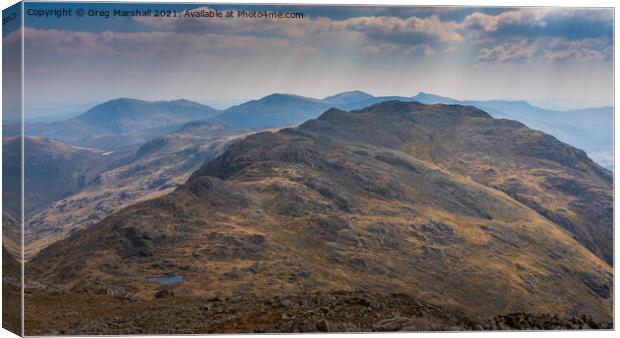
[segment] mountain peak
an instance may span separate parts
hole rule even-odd
[[[197,106],[210,107],[197,102],[182,98],[183,99],[177,99],[169,101],[160,101],[163,102],[167,102],[172,104],[176,104],[192,106]]]
[[[316,99],[299,95],[287,93],[274,93],[255,100],[249,101],[238,106],[242,106],[251,105],[256,103],[265,104],[272,104],[295,103],[305,103],[310,102],[323,103]]]
[[[101,109],[108,109],[113,107],[122,106],[145,105],[150,105],[173,104],[194,106],[205,107],[209,107],[198,103],[184,98],[166,101],[167,100],[153,101],[148,101],[134,98],[124,97],[118,97],[120,98],[111,99],[103,102],[91,108],[87,112],[91,111],[95,111]]]
[[[342,110],[338,108],[331,108],[321,114],[317,119],[318,120],[326,120],[330,119],[331,116],[336,115],[344,114],[348,114],[352,113]],[[303,125],[307,123],[312,123],[312,120],[308,120],[310,121],[306,121]]]
[[[313,99],[311,98],[300,95],[288,93],[273,93],[262,98],[262,99],[279,98],[290,98],[309,99]]]
[[[111,110],[118,113],[124,112],[125,113],[134,113],[140,110],[165,110],[163,106],[179,106],[213,110],[213,108],[185,99],[180,99],[168,101],[156,101],[152,102],[133,98],[122,97],[106,101],[93,107],[81,115],[77,117],[79,119],[87,116],[104,112],[109,114]]]
[[[344,92],[323,98],[322,101],[334,104],[340,104],[356,102],[367,100],[373,98],[374,96],[365,92],[357,90],[350,91]]]
[[[144,104],[149,102],[142,100],[133,98],[125,97],[119,97],[119,98],[108,100],[101,103],[93,107],[88,111],[99,109],[97,108],[106,107],[117,105],[138,104]]]
[[[489,114],[473,106],[451,105],[440,104],[428,105],[414,101],[408,102],[396,100],[380,102],[359,110],[346,111],[336,108],[332,108],[326,111],[317,119],[307,121],[298,128],[303,131],[316,132],[330,135],[335,138],[347,138],[359,141],[360,136],[365,139],[374,140],[376,144],[384,145],[401,142],[393,139],[393,135],[400,134],[404,140],[411,137],[409,127],[431,130],[438,130],[460,126],[467,120],[475,120],[482,123],[493,119]]]
[[[490,104],[492,104],[499,107],[508,106],[514,107],[530,109],[535,108],[532,104],[527,101],[523,100],[490,100],[485,103]]]
[[[423,92],[421,91],[416,95],[411,98],[412,99],[419,102],[427,104],[443,103],[446,104],[454,104],[458,103],[458,101],[454,99],[447,97],[442,96],[435,94]]]
[[[407,113],[418,114],[422,113],[426,114],[435,115],[438,117],[474,117],[479,118],[492,119],[491,115],[473,106],[466,105],[450,104],[436,103],[438,104],[426,104],[415,101],[388,100],[377,103],[362,109],[352,111],[352,113],[390,114],[397,113]]]
[[[194,120],[204,120],[215,115],[218,111],[210,107],[184,99],[169,101],[160,101],[152,102],[136,99],[123,97],[107,101],[93,107],[84,113],[68,121],[89,130],[89,133],[122,133],[136,131],[142,131],[154,128],[173,128]]]
[[[329,108],[328,104],[319,100],[292,94],[279,93],[275,93],[256,100],[249,101],[229,108],[216,117],[216,121],[238,128],[247,130],[261,128],[267,128],[290,125],[300,124],[309,119],[315,118],[322,112]]]

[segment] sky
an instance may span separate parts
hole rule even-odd
[[[3,10],[3,25],[2,29],[3,33],[3,38],[2,61],[2,121],[9,124],[13,124],[21,121],[21,46],[19,43],[21,36],[19,32],[20,24],[21,8],[18,4]],[[14,133],[20,131],[14,130],[10,130]],[[19,126],[13,126],[12,128],[19,128]]]
[[[103,101],[119,97],[131,97],[149,100],[187,99],[199,101],[255,99],[275,92],[288,93],[320,98],[347,90],[362,90],[375,95],[396,95],[411,96],[421,91],[462,99],[525,99],[533,102],[599,106],[613,104],[613,10],[576,8],[377,7],[209,5],[79,4],[26,3],[26,10],[67,9],[85,9],[87,14],[82,17],[41,17],[25,14],[25,72],[26,104],[38,107]],[[262,11],[304,13],[304,19],[202,18],[183,17],[186,10],[194,11],[198,9]],[[176,10],[181,17],[91,17],[87,10],[128,10],[150,8]],[[5,35],[4,44],[17,40]]]

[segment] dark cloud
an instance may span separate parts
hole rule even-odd
[[[365,49],[365,53],[371,51],[372,53],[397,50],[406,51],[417,46],[435,46],[444,44],[457,43],[463,40],[463,36],[457,30],[459,23],[451,21],[443,21],[436,15],[423,17],[412,16],[405,18],[390,16],[363,16],[341,19],[334,19],[326,17],[306,18],[299,20],[275,20],[213,19],[207,20],[198,18],[180,20],[173,18],[154,18],[146,17],[136,18],[137,21],[155,30],[192,33],[205,32],[216,32],[221,35],[236,35],[262,37],[273,36],[271,37],[287,38],[291,41],[303,40],[308,45],[320,45],[324,39],[338,39],[349,42],[352,38],[365,40],[364,45],[375,46]],[[385,48],[386,45],[395,45],[397,48]],[[210,9],[205,6],[204,10]]]
[[[507,11],[493,15],[481,13],[474,13],[467,16],[462,23],[463,34],[472,42],[483,46],[477,56],[477,61],[490,62],[560,61],[575,60],[581,61],[596,60],[607,60],[611,58],[613,30],[613,12],[608,9],[534,8]]]

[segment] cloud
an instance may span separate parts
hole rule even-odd
[[[45,53],[78,54],[76,55],[105,55],[112,54],[113,50],[107,45],[102,37],[106,33],[100,34],[95,34],[88,32],[72,31],[52,29],[43,30],[26,27],[24,31],[24,37],[26,54]]]
[[[508,43],[499,45],[489,48],[484,48],[478,53],[477,60],[484,62],[510,62],[523,61],[529,59],[535,55],[538,47],[535,43],[531,43],[526,39],[513,43]]]
[[[120,56],[134,58],[159,58],[163,61],[194,53],[219,55],[241,53],[252,51],[256,52],[287,48],[291,49],[296,46],[290,46],[288,40],[275,38],[244,36],[227,36],[215,34],[197,34],[170,32],[120,32],[106,31],[97,33],[50,29],[43,29],[25,28],[25,48],[28,56],[51,54],[82,56]]]
[[[462,28],[475,31],[494,32],[505,26],[512,25],[535,26],[544,27],[548,24],[543,20],[547,12],[545,9],[519,9],[517,10],[511,10],[495,15],[491,15],[478,12],[466,16],[461,25]]]
[[[548,38],[557,37],[570,39],[598,38],[605,36],[611,40],[613,32],[613,12],[608,9],[583,9],[561,8],[524,8],[505,11],[494,15],[478,12],[467,15],[459,26],[473,41],[482,42],[515,38]]]
[[[447,53],[457,52],[455,51],[457,51],[457,47],[452,45],[447,47],[443,50]]]
[[[555,61],[557,60],[561,61],[562,60],[576,59],[581,60],[604,59],[606,57],[605,53],[598,51],[590,49],[572,49],[568,50],[550,51],[545,51],[544,54],[547,59]]]
[[[2,117],[4,122],[12,123],[20,121],[20,111],[22,94],[20,85],[21,81],[22,58],[21,57],[21,29],[17,29],[3,37],[2,45],[3,51],[3,72],[2,77],[5,84],[2,87],[2,92],[3,100],[2,104],[3,112]]]
[[[366,17],[352,18],[340,21],[335,21],[332,26],[341,27],[347,30],[361,32],[371,39],[417,45],[419,43],[454,42],[459,42],[464,39],[456,30],[458,24],[454,22],[443,22],[436,15],[425,18],[412,17],[405,19],[394,17]]]
[[[362,40],[366,42],[361,51],[366,54],[376,53],[400,49],[404,51],[422,45],[436,45],[463,42],[463,37],[457,30],[459,23],[451,21],[442,21],[436,14],[425,17],[415,17],[402,18],[391,16],[364,16],[341,19],[334,19],[323,17],[296,19],[256,19],[250,20],[239,18],[184,18],[180,20],[176,18],[166,18],[136,17],[134,20],[151,28],[163,31],[186,32],[216,32],[223,35],[263,36],[273,36],[281,38],[304,40],[306,44],[320,45],[323,39],[328,38],[332,39],[339,38],[345,42],[351,39]],[[191,11],[202,10],[212,10],[206,6]]]
[[[411,55],[416,55],[431,56],[435,54],[437,52],[431,46],[427,45],[419,45],[410,48],[406,50],[406,54]]]
[[[399,48],[396,44],[382,43],[384,44],[371,45],[365,46],[361,51],[365,54],[377,54],[379,53],[393,51],[399,49]]]
[[[185,16],[185,14],[191,12],[196,13],[204,11],[214,11],[214,9],[207,7],[200,7],[189,10],[185,10],[181,12],[181,18],[177,17],[158,17],[146,16],[133,18],[134,21],[156,30],[189,33],[202,33],[206,32],[230,35],[273,36],[284,36],[296,33],[294,27],[298,22],[302,28],[307,19],[272,19],[268,18],[260,19],[228,18]]]
[[[475,60],[486,62],[524,62],[536,59],[555,60],[579,59],[584,60],[605,57],[610,46],[613,26],[613,12],[606,9],[552,8],[515,8],[492,13],[482,10],[465,14],[455,8],[447,8],[448,12],[462,13],[460,20],[457,15],[449,19],[439,16],[445,12],[438,9],[435,13],[431,10],[408,12],[409,17],[383,15],[379,16],[368,15],[338,19],[306,16],[302,19],[264,19],[260,20],[203,18],[185,18],[181,20],[170,18],[139,17],[135,20],[153,29],[178,32],[216,32],[223,35],[287,38],[293,45],[295,40],[303,41],[304,45],[318,51],[326,40],[347,42],[351,44],[357,43],[363,54],[375,54],[389,52],[430,56],[438,52],[455,53],[463,43],[481,46]],[[547,44],[556,39],[579,41],[592,38],[607,39],[607,43],[588,47],[568,47],[557,49]],[[211,10],[207,6],[197,10]]]
[[[608,45],[604,39],[589,39],[573,40],[561,38],[538,38],[536,39],[524,39],[505,43],[482,49],[478,54],[476,59],[481,62],[507,63],[512,62],[532,62],[536,61],[549,62],[579,61],[610,60],[613,54],[613,47]]]
[[[549,41],[544,51],[545,58],[550,61],[555,61],[578,60],[584,61],[597,60],[611,60],[613,53],[613,45],[609,45],[604,39],[587,39],[573,40],[560,38],[556,38]]]
[[[5,46],[12,45],[21,41],[21,34],[22,30],[21,29],[17,29],[5,36],[2,40],[3,47]]]
[[[463,12],[447,7],[446,13],[458,12],[460,16],[441,17],[442,9],[435,12],[427,9],[423,16],[414,11],[407,17],[385,15],[377,16],[364,15],[346,18],[314,17],[306,16],[302,19],[260,19],[185,17],[181,19],[170,17],[136,17],[132,19],[145,31],[139,32],[118,32],[108,31],[100,33],[59,30],[39,30],[28,27],[27,40],[52,53],[78,55],[118,55],[169,59],[188,54],[217,56],[227,59],[242,58],[250,53],[265,54],[281,51],[308,54],[333,54],[335,48],[360,52],[364,55],[387,53],[400,53],[404,55],[432,56],[438,53],[457,55],[463,45],[476,49],[470,57],[479,62],[513,62],[587,60],[611,60],[612,51],[613,11],[602,9],[524,8],[490,12],[485,10]],[[191,11],[212,10],[208,6]]]
[[[610,60],[613,43],[613,12],[607,9],[553,8],[524,8],[505,11],[494,15],[477,12],[467,15],[461,23],[461,30],[471,44],[482,46],[475,59],[481,62],[532,62],[536,61],[551,62],[605,60]]]

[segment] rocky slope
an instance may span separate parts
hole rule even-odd
[[[303,293],[285,296],[247,295],[243,297],[214,297],[199,301],[176,290],[162,290],[159,297],[145,303],[120,294],[110,295],[111,291],[100,290],[97,294],[89,294],[89,303],[101,309],[101,312],[83,311],[84,302],[75,302],[76,295],[57,289],[53,292],[64,294],[67,308],[54,308],[49,314],[56,324],[56,328],[50,328],[46,318],[33,318],[29,323],[29,333],[33,335],[109,335],[148,334],[269,333],[425,331],[531,330],[612,329],[611,322],[597,321],[588,316],[576,317],[565,317],[516,313],[481,320],[469,318],[461,312],[422,302],[406,294],[387,294],[348,291]],[[27,292],[31,295],[43,292],[35,287],[30,287]],[[144,311],[145,306],[149,306],[149,311]],[[44,299],[47,303],[53,299]]]
[[[478,183],[504,192],[570,232],[575,238],[608,263],[613,264],[613,215],[612,174],[589,159],[583,151],[571,147],[544,133],[532,130],[515,121],[494,119],[480,110],[474,124],[464,120],[459,110],[472,109],[453,106],[436,105],[421,114],[408,115],[408,110],[422,105],[414,103],[402,104],[395,101],[381,103],[364,110],[349,113],[337,110],[328,111],[319,118],[302,125],[300,129],[324,135],[347,142],[366,143],[402,151],[416,158],[431,162],[447,170],[470,178]],[[380,129],[371,133],[367,130],[369,125],[381,125]],[[382,112],[393,112],[389,116]]]
[[[22,270],[20,264],[9,252],[3,245],[2,250],[2,327],[5,329],[18,335],[21,334],[21,275]]]
[[[333,109],[295,129],[255,134],[237,143],[194,173],[187,182],[170,194],[125,208],[95,225],[45,249],[25,266],[28,280],[69,291],[81,317],[94,317],[87,302],[97,290],[135,300],[137,309],[155,316],[158,299],[170,297],[186,309],[213,297],[232,297],[253,305],[251,294],[290,296],[302,292],[358,291],[405,294],[426,303],[462,313],[466,318],[481,322],[499,315],[522,312],[536,316],[549,314],[567,318],[586,315],[601,323],[612,320],[613,281],[611,265],[592,251],[605,258],[605,239],[579,222],[599,222],[591,227],[609,232],[613,223],[604,214],[611,202],[611,175],[578,150],[514,121],[492,119],[487,113],[472,107],[395,102],[385,102],[353,113]],[[42,328],[57,328],[51,322],[41,323],[39,314],[55,309],[55,293],[31,292],[26,299],[39,307],[27,309],[26,318]],[[200,332],[190,320],[181,323],[174,317],[177,332]],[[174,276],[175,286],[161,287],[148,278]],[[119,330],[131,330],[134,326],[121,322]],[[140,328],[163,333],[154,325]],[[79,321],[71,324],[89,333]],[[568,222],[559,222],[556,215],[563,215]]]
[[[78,192],[57,200],[47,208],[27,218],[25,238],[26,248],[26,258],[31,257],[44,247],[69,235],[73,232],[86,228],[122,208],[137,202],[167,194],[183,183],[204,163],[222,152],[228,144],[244,136],[241,132],[221,125],[204,122],[191,122],[177,131],[154,139],[141,146],[130,159],[121,164],[100,172],[89,180]]]
[[[2,209],[2,245],[4,249],[8,252],[15,258],[21,257],[21,249],[22,233],[20,217],[5,209]]]

